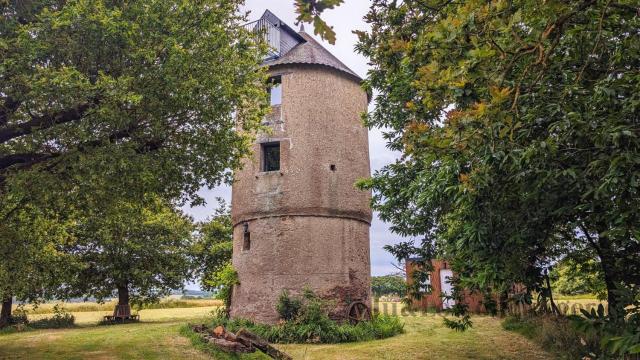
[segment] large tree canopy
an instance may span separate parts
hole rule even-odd
[[[15,172],[31,169],[72,173],[95,165],[96,172],[107,171],[113,163],[126,168],[128,162],[148,175],[142,179],[148,187],[168,192],[174,197],[185,195],[193,198],[202,185],[212,186],[229,177],[229,170],[237,166],[239,158],[247,152],[247,138],[235,129],[237,116],[248,129],[256,124],[264,110],[263,72],[259,68],[263,48],[240,25],[246,20],[236,12],[241,1],[139,1],[77,0],[73,1],[31,0],[1,4],[0,50],[0,175],[3,179]]]
[[[43,226],[89,226],[111,232],[95,242],[115,241],[116,223],[105,223],[119,215],[113,211],[127,210],[127,206],[109,204],[110,200],[129,201],[131,206],[148,206],[148,198],[159,197],[165,205],[184,201],[201,202],[196,192],[203,186],[214,186],[231,178],[231,172],[249,150],[251,132],[266,111],[265,73],[260,64],[266,47],[240,26],[247,21],[239,11],[240,0],[200,1],[147,0],[143,1],[89,0],[28,0],[24,1],[0,1],[0,203],[0,230],[3,252],[14,265],[3,276],[0,299],[10,299],[12,295],[29,298],[17,285],[19,277],[33,279],[32,288],[55,287],[65,280],[59,277],[58,282],[38,283],[35,279],[51,279],[41,274],[13,272],[22,269],[40,270],[49,268],[44,262],[34,266],[29,265],[35,258],[28,254],[53,254],[63,247],[71,249],[70,242],[87,239],[87,233],[62,228],[52,233],[61,235],[42,239],[37,231],[30,234],[24,218]],[[87,219],[88,213],[109,215],[103,219]],[[246,131],[237,131],[238,124]]]
[[[76,296],[94,297],[99,301],[112,296],[113,292],[117,289],[120,305],[128,305],[130,298],[137,303],[153,301],[168,294],[170,290],[182,288],[184,282],[191,277],[192,262],[189,251],[192,243],[192,221],[161,199],[153,196],[141,201],[135,201],[119,198],[107,201],[77,219],[78,223],[73,229],[76,240],[66,252],[73,255],[83,267],[78,271],[74,272],[68,284],[69,295]]]
[[[371,32],[359,34],[358,50],[370,59],[373,66],[366,84],[378,92],[375,110],[366,117],[369,126],[386,128],[390,148],[402,152],[402,158],[378,172],[362,186],[374,190],[373,207],[400,234],[422,237],[421,252],[450,257],[464,285],[485,288],[491,286],[503,292],[512,282],[523,282],[532,290],[543,290],[545,269],[556,260],[569,255],[599,262],[607,289],[610,312],[614,317],[624,311],[618,290],[636,291],[640,280],[640,120],[640,22],[635,1],[617,0],[545,1],[403,1],[375,0],[366,20],[373,26]],[[410,243],[391,249],[401,255],[417,250]]]

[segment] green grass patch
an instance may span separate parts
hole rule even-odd
[[[187,323],[207,323],[211,319],[208,313],[214,308],[189,308],[185,309],[170,309],[142,310],[142,322],[113,326],[96,326],[97,321],[104,313],[74,313],[78,326],[66,329],[38,329],[26,332],[0,331],[0,359],[56,360],[61,359],[181,359],[204,360],[215,358],[209,350],[194,346],[188,337],[181,335],[181,328]],[[437,359],[460,360],[476,359],[529,360],[550,360],[555,358],[534,342],[519,334],[502,328],[499,319],[486,316],[473,316],[474,327],[462,333],[445,328],[440,315],[401,316],[405,332],[387,339],[336,344],[278,344],[274,346],[296,359],[313,360],[376,360]]]
[[[524,321],[520,318],[514,317],[506,317],[502,323],[502,327],[506,330],[515,332],[520,334],[528,338],[533,339],[537,332],[536,326],[533,322],[529,321]]]

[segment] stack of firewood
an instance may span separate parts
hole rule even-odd
[[[265,340],[247,330],[242,328],[235,334],[226,330],[223,326],[218,326],[212,329],[203,324],[191,326],[193,331],[202,335],[204,340],[214,345],[224,351],[235,353],[248,353],[255,352],[257,348],[272,358],[282,360],[293,360],[290,356],[280,351],[271,345]]]

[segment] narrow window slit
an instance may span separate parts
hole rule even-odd
[[[243,226],[243,248],[241,248],[245,251],[250,250],[251,244],[250,234],[249,227],[248,223],[244,223]]]

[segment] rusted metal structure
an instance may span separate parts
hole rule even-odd
[[[295,295],[307,287],[336,304],[333,317],[343,319],[360,318],[370,313],[357,304],[370,304],[370,277],[369,232],[371,213],[369,206],[370,193],[355,189],[354,182],[369,175],[368,133],[359,116],[368,106],[368,96],[360,87],[361,79],[304,31],[296,32],[268,11],[258,21],[248,25],[274,42],[273,51],[266,61],[274,86],[271,90],[273,112],[263,121],[273,131],[257,135],[253,156],[245,160],[243,168],[236,172],[232,195],[232,218],[234,227],[233,264],[238,273],[240,284],[233,288],[230,315],[267,323],[279,321],[275,304],[284,289]],[[273,29],[280,32],[274,36]]]

